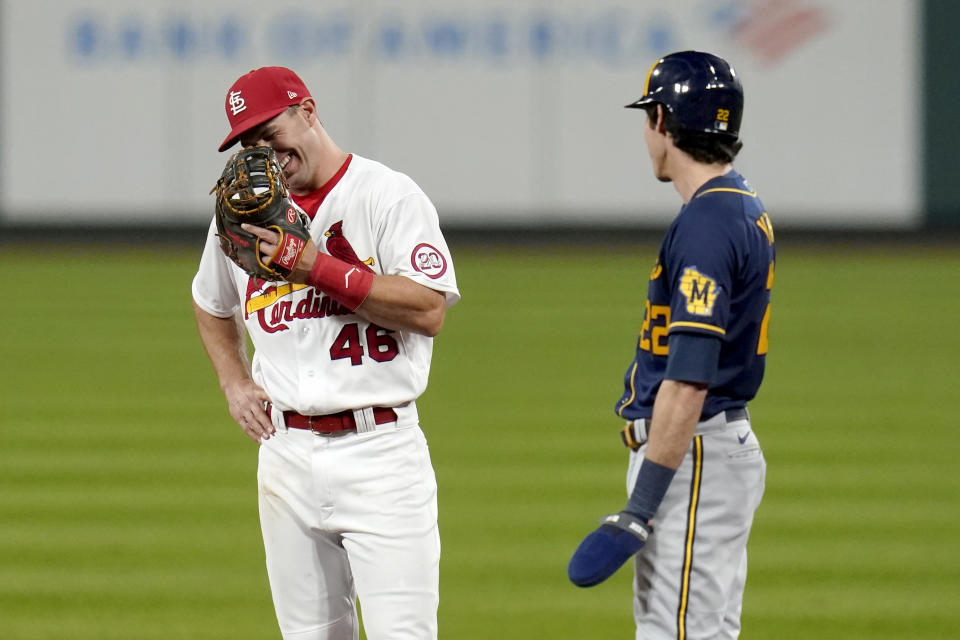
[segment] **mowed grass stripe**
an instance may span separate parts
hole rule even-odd
[[[5,250],[0,268],[11,281],[33,282],[3,314],[2,361],[2,403],[0,461],[0,631],[3,638],[278,638],[266,582],[255,506],[255,448],[232,423],[193,326],[188,293],[199,251],[54,251],[45,255]],[[953,410],[960,301],[944,293],[960,271],[956,251],[803,249],[782,245],[778,262],[767,381],[750,409],[769,464],[766,495],[754,527],[742,638],[953,638],[958,624],[960,493],[953,455],[960,443]],[[591,590],[576,589],[565,578],[568,555],[601,516],[623,505],[626,456],[612,409],[633,350],[655,246],[631,249],[453,250],[464,300],[451,311],[436,346],[430,388],[419,407],[439,479],[443,549],[440,621],[442,638],[631,638],[629,569]]]

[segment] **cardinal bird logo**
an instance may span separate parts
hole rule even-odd
[[[373,272],[370,267],[375,264],[374,258],[370,257],[365,260],[360,260],[350,243],[343,234],[342,229],[343,221],[342,220],[333,224],[324,234],[327,238],[326,243],[326,247],[330,255],[350,264],[355,265],[368,271]]]

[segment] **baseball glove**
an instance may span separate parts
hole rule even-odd
[[[251,276],[265,280],[284,280],[299,263],[303,252],[310,240],[307,217],[288,197],[288,191],[274,151],[267,146],[255,146],[241,149],[230,157],[221,176],[211,192],[216,194],[215,218],[222,251],[235,263]],[[260,249],[260,238],[241,229],[243,223],[273,230],[280,235],[277,251],[264,263]]]

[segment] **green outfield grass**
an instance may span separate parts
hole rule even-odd
[[[263,565],[255,498],[256,447],[232,424],[192,323],[189,288],[198,250],[16,250],[0,249],[0,271],[8,288],[0,340],[0,638],[7,640],[279,639]],[[955,249],[799,248],[780,246],[767,381],[750,410],[768,460],[767,492],[754,524],[742,639],[957,638],[960,627],[960,499],[958,390],[960,254]],[[576,589],[565,578],[568,556],[599,517],[622,506],[626,457],[612,410],[639,326],[654,246],[454,251],[463,301],[451,311],[436,345],[430,388],[419,404],[438,476],[443,547],[440,619],[441,637],[453,639],[632,639],[629,570],[590,590]]]

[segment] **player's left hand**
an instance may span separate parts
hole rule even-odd
[[[651,526],[625,511],[605,517],[600,526],[583,540],[571,558],[568,568],[569,579],[577,586],[586,587],[595,585],[605,580],[615,573],[625,562],[642,548],[652,530]]]
[[[277,252],[281,238],[280,233],[245,223],[240,226],[243,230],[260,238],[259,248],[263,262],[268,263]],[[302,255],[293,271],[285,278],[288,282],[305,283],[315,262],[318,250],[313,240],[309,240],[303,250]]]

